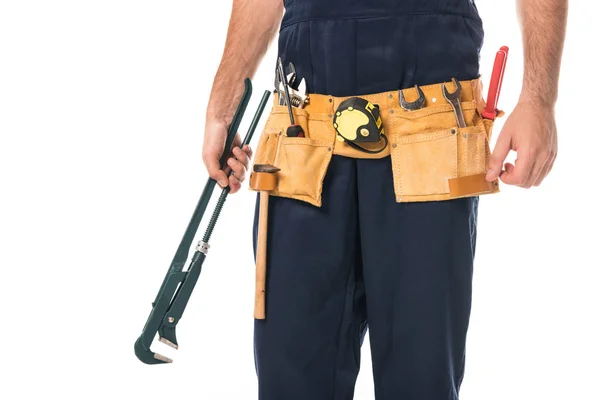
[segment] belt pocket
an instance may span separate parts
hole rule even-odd
[[[463,128],[454,127],[431,132],[403,135],[393,135],[391,154],[395,193],[398,201],[402,201],[404,196],[408,196],[403,200],[419,201],[419,198],[433,200],[440,200],[459,197],[472,196],[495,191],[497,189],[485,180],[485,176],[489,162],[490,154],[487,128],[480,120],[476,125]]]
[[[457,177],[462,177],[487,173],[487,166],[489,159],[489,147],[486,132],[482,123],[477,125],[458,129],[458,166]]]
[[[287,107],[275,105],[271,112],[259,141],[254,159],[254,164],[268,164],[280,168],[275,177],[275,189],[269,191],[271,195],[291,198],[304,201],[316,206],[322,206],[322,189],[323,181],[333,153],[334,135],[328,135],[322,124],[330,124],[329,120],[325,121],[319,118],[311,118],[307,111],[296,107],[292,107],[295,123],[301,126],[305,133],[306,137],[289,137],[285,135],[286,129],[290,123]],[[255,191],[260,189],[250,187]]]
[[[308,138],[301,138],[280,136],[278,147],[273,164],[281,170],[277,173],[277,186],[272,195],[292,198],[305,201],[316,206],[320,207],[323,181],[332,156],[332,144],[327,141]]]
[[[391,153],[395,192],[399,202],[405,196],[424,196],[450,194],[448,180],[457,177],[458,167],[458,158],[457,127],[433,132],[404,135],[393,135]]]
[[[256,153],[254,157],[254,164],[274,164],[280,136],[282,136],[282,132],[278,130],[273,131],[264,131],[261,135],[256,149]]]

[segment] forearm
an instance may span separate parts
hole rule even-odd
[[[253,77],[271,41],[275,37],[283,12],[283,0],[234,0],[225,47],[220,65],[215,77],[207,110],[207,119],[213,120],[217,119],[229,124],[233,117],[238,102],[243,92],[243,80],[247,77]]]
[[[563,47],[565,36],[568,7],[568,0],[517,0],[517,6],[522,33],[524,54],[524,74],[521,100],[533,100],[551,106],[555,104],[558,92],[558,84]]]

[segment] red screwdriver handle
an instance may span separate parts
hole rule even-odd
[[[498,112],[497,107],[501,89],[506,65],[509,48],[507,46],[503,46],[496,54],[496,56],[492,73],[488,94],[486,107],[482,114],[484,118],[488,119],[495,120]]]

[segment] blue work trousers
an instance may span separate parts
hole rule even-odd
[[[416,203],[396,203],[390,159],[356,159],[333,156],[323,184],[322,206],[318,207],[296,200],[271,196],[269,208],[266,319],[255,321],[255,350],[260,400],[352,400],[360,362],[360,349],[365,333],[369,330],[376,400],[457,400],[464,372],[466,335],[469,322],[478,201],[476,197],[447,201]],[[285,63],[294,62],[299,77],[306,79],[310,92],[340,96],[360,95],[448,81],[453,77],[463,81],[479,76],[479,52],[483,38],[482,23],[471,0],[288,0],[279,38],[279,54]]]

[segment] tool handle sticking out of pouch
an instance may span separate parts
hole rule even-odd
[[[307,86],[304,79],[298,79],[298,75],[294,64],[290,62],[288,65],[288,73],[286,76],[289,101],[293,107],[302,108],[310,102],[307,92]],[[275,92],[278,96],[278,105],[281,106],[286,105],[286,99],[284,83],[285,79],[281,79],[278,65],[276,65],[275,76]]]
[[[456,89],[452,92],[448,91],[446,84],[442,84],[442,89],[443,95],[447,102],[452,106],[456,119],[459,128],[463,128],[467,127],[461,103],[461,99],[462,87],[460,83],[456,78],[452,78],[452,81]]]
[[[486,107],[482,114],[483,118],[495,120],[498,114],[497,106],[503,81],[506,64],[509,50],[508,46],[503,46],[496,54],[496,56],[492,73],[488,94]]]
[[[294,115],[292,108],[292,102],[290,97],[288,81],[283,68],[283,64],[281,58],[278,58],[278,63],[277,68],[280,81],[284,89],[285,99],[290,119],[290,125],[286,131],[286,136],[291,137],[305,137],[305,134],[303,128],[295,123]]]

